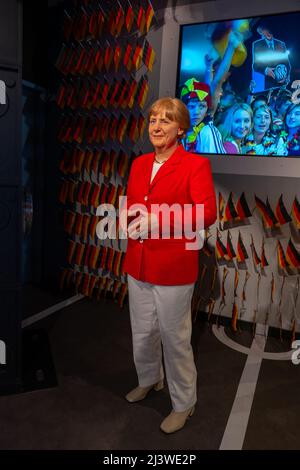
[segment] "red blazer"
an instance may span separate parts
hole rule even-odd
[[[145,154],[135,159],[132,165],[129,177],[127,191],[127,208],[136,203],[144,204],[150,212],[150,204],[161,204],[166,203],[170,205],[176,203],[181,205],[188,204],[204,204],[204,226],[208,227],[216,221],[216,201],[209,159],[201,156],[186,152],[181,144],[158,171],[150,185],[150,181],[154,157],[154,153]],[[123,270],[136,279],[158,285],[181,285],[195,282],[198,275],[198,264],[199,250],[186,250],[185,245],[187,239],[154,239],[149,238],[144,240],[138,240],[128,239],[128,243]],[[193,224],[195,217],[194,206],[190,214]]]

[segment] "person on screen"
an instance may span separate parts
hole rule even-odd
[[[197,231],[202,224],[206,228],[216,221],[216,202],[210,163],[208,159],[185,151],[180,142],[190,125],[189,111],[181,100],[167,97],[156,100],[149,109],[149,136],[154,151],[136,158],[131,167],[127,189],[127,208],[120,208],[120,225],[128,236],[128,243],[124,266],[124,271],[128,276],[129,305],[134,357],[139,385],[126,395],[127,402],[133,403],[143,400],[153,390],[160,391],[164,385],[164,370],[165,369],[173,410],[161,423],[160,428],[163,432],[170,434],[182,428],[194,411],[197,398],[197,375],[191,343],[191,302],[199,264],[199,247],[198,243],[192,249],[187,243],[187,235],[192,240],[196,239],[195,232],[191,232],[188,225]],[[204,220],[197,212],[197,204],[204,204]],[[129,217],[134,217],[128,227],[126,222]],[[174,206],[179,206],[177,217],[174,212]],[[158,210],[153,206],[166,207]],[[174,213],[170,217],[170,207]],[[182,228],[182,220],[186,222]],[[163,368],[162,353],[164,358]]]
[[[253,130],[247,137],[244,142],[242,149],[242,153],[246,155],[254,155],[277,156],[285,156],[287,153],[286,146],[282,137],[280,136],[274,131],[272,121],[272,113],[270,108],[266,105],[262,105],[253,109]]]
[[[186,136],[183,140],[184,149],[190,152],[199,153],[223,154],[226,153],[222,143],[222,139],[219,131],[213,124],[212,120],[209,115],[209,111],[211,107],[211,97],[209,85],[198,81],[194,78],[191,78],[184,83],[181,92],[181,99],[186,105],[190,114],[191,127],[187,131]]]
[[[250,106],[245,103],[236,103],[233,107],[228,110],[223,124],[218,127],[220,131],[223,139],[223,145],[225,149],[227,154],[242,154],[242,146],[243,142],[248,135],[251,131],[253,119],[253,114]]]
[[[277,95],[275,103],[275,116],[273,119],[273,123],[274,129],[279,130],[281,130],[280,131],[284,129],[284,118],[287,110],[292,103],[292,94],[291,92],[287,90],[283,90],[282,92]]]
[[[298,104],[292,104],[287,110],[285,117],[285,124],[287,139],[287,150],[288,156],[300,157],[300,103]]]
[[[290,79],[290,73],[291,67],[287,49],[285,43],[282,41],[274,38],[272,33],[268,27],[264,25],[260,25],[257,29],[258,34],[261,36],[261,39],[254,41],[252,45],[252,57],[253,79],[258,82],[258,85],[261,91],[280,87],[283,85],[287,85]]]

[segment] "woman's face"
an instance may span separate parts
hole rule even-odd
[[[253,127],[255,132],[261,134],[265,134],[269,128],[271,123],[271,117],[268,111],[262,109],[258,109],[255,113],[254,115],[253,122]]]
[[[240,140],[244,138],[250,131],[251,125],[251,118],[249,114],[246,110],[240,109],[239,109],[234,113],[233,118],[231,130],[231,135],[236,139]]]
[[[207,112],[208,106],[205,100],[201,101],[197,99],[192,99],[188,101],[187,106],[189,111],[191,124],[193,126],[200,124],[203,120]]]
[[[175,121],[171,121],[166,115],[163,111],[159,113],[150,117],[149,125],[148,129],[149,135],[150,140],[155,149],[167,149],[171,147],[177,143],[179,137],[183,132],[180,128],[179,124]]]
[[[288,128],[296,128],[300,127],[300,106],[296,106],[289,112],[288,113],[286,117],[286,123]]]

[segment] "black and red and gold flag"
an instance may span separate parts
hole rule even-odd
[[[252,216],[252,214],[249,208],[245,195],[245,193],[243,192],[238,200],[237,204],[236,205],[236,211],[238,215],[238,217],[242,220],[244,219]]]
[[[232,242],[232,236],[229,230],[228,229],[227,238],[227,243],[226,247],[227,249],[227,253],[228,255],[231,260],[236,257],[236,254],[233,247]]]
[[[233,202],[233,195],[231,191],[224,211],[223,222],[227,222],[233,220],[238,217],[238,214],[235,208],[235,206]]]
[[[276,216],[280,225],[282,225],[291,222],[292,220],[285,207],[283,200],[283,194],[281,194],[276,206]]]
[[[246,259],[250,258],[249,257],[243,242],[243,241],[240,231],[239,233],[237,245],[237,261],[240,263],[244,263]]]
[[[295,197],[292,206],[292,214],[294,222],[297,228],[300,230],[300,204],[296,196]]]
[[[300,268],[300,255],[299,251],[298,251],[290,238],[287,246],[286,255],[286,259],[290,266],[294,268]]]
[[[280,268],[284,270],[289,267],[289,264],[287,260],[282,246],[279,240],[277,240],[277,254],[278,264]]]
[[[265,228],[272,228],[276,226],[278,226],[278,221],[269,203],[268,198],[267,199],[266,204],[259,198],[255,195],[255,200],[256,206],[260,213],[262,217]]]
[[[154,62],[155,58],[155,53],[152,47],[146,38],[144,45],[143,52],[143,61],[148,69],[152,72]]]

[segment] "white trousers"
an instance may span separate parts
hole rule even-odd
[[[139,281],[128,275],[129,299],[130,314],[133,342],[133,354],[138,377],[139,385],[145,387],[152,385],[161,380],[164,376],[162,362],[162,342],[166,375],[173,408],[176,411],[184,411],[196,404],[196,385],[197,375],[191,343],[192,324],[191,319],[191,302],[194,284],[174,286],[161,286]]]

